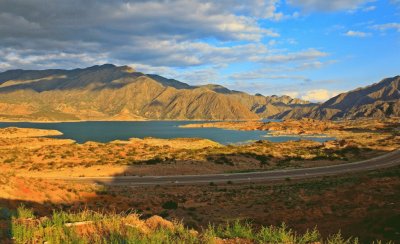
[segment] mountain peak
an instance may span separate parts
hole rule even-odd
[[[81,69],[84,70],[86,69],[89,70],[94,70],[109,69],[116,68],[117,66],[113,64],[103,64],[101,65],[96,65],[89,67]]]
[[[207,84],[205,85],[200,86],[200,87],[209,89],[210,90],[214,91],[218,93],[228,94],[233,93],[235,92],[221,85],[215,84]]]

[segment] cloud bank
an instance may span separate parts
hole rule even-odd
[[[0,2],[0,48],[8,56],[1,61],[10,65],[27,67],[29,62],[15,60],[19,57],[28,56],[44,67],[51,66],[55,61],[59,61],[54,52],[65,52],[64,59],[78,55],[82,55],[88,58],[79,60],[83,63],[91,62],[98,57],[105,57],[109,62],[126,63],[143,63],[156,66],[161,65],[172,67],[198,65],[223,60],[223,61],[235,59],[237,55],[231,51],[233,45],[238,49],[254,50],[253,45],[249,46],[242,44],[225,45],[230,42],[259,43],[262,38],[271,38],[278,37],[279,33],[272,29],[260,26],[258,19],[278,20],[284,15],[276,10],[277,0],[217,1],[191,0],[151,1],[101,0],[97,1],[59,0],[48,1],[42,0],[6,0]],[[204,40],[214,40],[213,44]],[[10,56],[14,57],[11,61]]]

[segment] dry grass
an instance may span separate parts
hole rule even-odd
[[[283,225],[279,227],[270,226],[256,229],[248,222],[235,221],[217,226],[210,225],[200,233],[192,229],[186,228],[182,223],[175,221],[171,222],[158,216],[154,216],[146,220],[140,219],[139,215],[134,213],[108,214],[90,211],[83,211],[76,213],[58,211],[47,217],[36,217],[31,209],[20,206],[15,213],[10,214],[11,227],[10,238],[16,243],[139,243],[300,243],[319,243],[323,241],[319,233],[316,229],[299,234]],[[358,238],[345,239],[338,233],[326,239],[326,243],[358,243]]]

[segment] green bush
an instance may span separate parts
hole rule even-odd
[[[170,209],[173,210],[178,208],[178,203],[177,203],[173,201],[169,201],[165,202],[162,206],[162,208],[166,209]]]
[[[32,209],[27,208],[23,205],[21,205],[17,210],[17,217],[20,218],[26,219],[29,218],[33,218],[35,217]]]

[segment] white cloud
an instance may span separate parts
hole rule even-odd
[[[217,72],[220,67],[215,67],[195,68],[187,70],[181,70],[177,71],[177,70],[169,67],[163,66],[154,66],[139,64],[130,64],[128,65],[136,70],[136,71],[148,74],[156,74],[168,78],[176,79],[183,82],[187,83],[191,85],[202,85],[212,83],[219,83],[221,78]]]
[[[320,11],[329,12],[334,11],[349,10],[353,10],[366,3],[370,1],[371,0],[287,0],[288,3],[295,6],[299,7],[305,10],[306,11]]]
[[[399,33],[400,31],[400,23],[398,23],[392,22],[394,23],[390,23],[374,25],[373,24],[372,28],[380,31],[384,31],[392,29],[397,30]]]
[[[0,72],[2,70],[6,70],[12,67],[11,66],[11,65],[7,63],[0,62]]]
[[[281,19],[285,15],[281,12],[278,12],[277,7],[281,0],[220,0],[218,1],[213,1],[212,3],[215,7],[215,8],[219,10],[224,9],[229,9],[233,10],[239,14],[244,15],[251,15],[258,18],[262,18],[266,19],[277,20]],[[211,2],[209,1],[201,1],[204,2]]]
[[[192,85],[203,85],[212,83],[213,84],[220,83],[220,77],[217,72],[218,71],[213,68],[208,68],[210,69],[201,69],[190,71],[182,72],[178,73],[176,77],[177,79],[191,84]]]
[[[341,92],[337,91],[332,91],[324,89],[316,89],[314,90],[310,90],[301,95],[301,99],[309,101],[313,101],[320,102],[325,101],[339,94]]]
[[[363,8],[362,11],[365,12],[370,12],[376,10],[377,7],[375,6],[370,6]]]
[[[44,0],[5,0],[0,2],[0,49],[11,49],[18,50],[18,54],[21,59],[26,55],[33,55],[31,50],[36,50],[35,55],[41,55],[45,56],[56,52],[62,52],[70,55],[65,55],[66,62],[73,63],[73,55],[78,55],[82,53],[95,59],[100,54],[104,57],[105,61],[117,63],[139,63],[155,66],[182,67],[207,64],[218,62],[229,62],[237,60],[244,55],[254,56],[256,46],[262,50],[266,48],[259,44],[264,37],[274,38],[279,37],[279,33],[275,30],[259,24],[259,20],[266,19],[275,21],[287,17],[276,8],[281,0],[223,0],[219,1],[203,0],[174,0],[168,1],[134,0],[107,0],[89,1],[71,0],[67,1],[59,0],[48,1]],[[14,68],[35,67],[33,62],[28,65],[30,59],[26,61],[20,61],[9,64],[25,63],[25,66]],[[207,40],[213,40],[212,44],[207,44]],[[39,62],[36,67],[43,68]]]
[[[252,70],[251,71],[234,73],[229,76],[230,80],[242,81],[243,82],[250,80],[257,80],[261,81],[270,80],[282,80],[301,81],[302,83],[311,81],[309,77],[302,75],[292,74],[300,71],[311,70],[315,70],[337,62],[337,60],[317,61],[319,60],[311,61],[306,60],[289,65],[288,64],[282,65],[281,64],[275,65],[269,65],[266,67],[261,68]]]
[[[277,41],[275,40],[270,40],[268,43],[269,46],[273,46],[277,44]]]
[[[328,53],[320,51],[316,49],[312,48],[309,49],[297,52],[293,52],[285,54],[281,54],[262,56],[256,56],[251,58],[252,61],[270,63],[281,63],[298,61],[309,60],[313,60],[319,58],[325,57],[329,55]]]
[[[291,45],[297,45],[298,43],[298,41],[296,39],[290,38],[288,40],[287,38],[287,43]]]
[[[110,44],[118,42],[118,37],[147,36],[168,37],[176,39],[188,39],[213,37],[222,40],[258,40],[265,36],[279,36],[272,30],[259,26],[257,20],[261,18],[274,19],[277,14],[276,9],[277,0],[217,1],[196,0],[150,1],[124,1],[120,0],[108,1],[80,1],[74,0],[68,1],[56,0],[52,1],[36,0],[26,1],[22,0],[0,1],[0,8],[2,12],[0,26],[0,35],[11,37],[18,37],[10,31],[4,31],[5,26],[11,30],[23,26],[23,30],[39,27],[43,27],[41,33],[32,33],[32,37],[41,38],[50,38],[55,40],[64,39],[78,39],[86,41],[95,39]],[[114,38],[109,38],[111,33]]]
[[[322,62],[317,60],[318,61],[304,62],[298,65],[293,69],[297,71],[301,70],[300,71],[312,69],[319,69],[325,66],[339,62],[336,60],[330,60]]]
[[[348,31],[345,33],[344,34],[345,36],[354,37],[358,37],[362,38],[372,35],[369,33],[358,31],[348,30],[350,31]]]
[[[257,43],[252,43],[232,46],[228,47],[224,46],[216,46],[202,42],[190,42],[188,41],[180,42],[173,40],[154,41],[144,38],[135,40],[136,45],[132,46],[122,46],[120,49],[113,52],[113,56],[121,61],[126,60],[128,64],[129,59],[133,56],[138,61],[135,63],[145,63],[149,65],[156,66],[183,67],[229,63],[241,61],[248,61],[262,55],[266,55],[270,52],[265,45]]]
[[[230,79],[235,80],[243,81],[254,80],[296,80],[306,81],[310,80],[307,77],[298,75],[288,75],[284,74],[274,75],[269,75],[264,73],[254,72],[248,72],[246,73],[240,73],[234,74],[230,76]]]
[[[21,50],[10,48],[5,49],[0,49],[0,69],[21,68],[28,69],[40,67],[40,69],[58,68],[71,67],[75,67],[79,66],[84,67],[91,66],[97,64],[102,64],[107,63],[107,53],[99,53],[95,56],[89,53],[77,53],[55,52],[50,51],[45,53],[34,50]]]
[[[61,68],[68,64],[73,64],[66,67],[88,66],[101,63],[128,64],[132,64],[138,67],[142,67],[146,70],[155,70],[159,67],[170,68],[186,68],[198,66],[213,66],[238,62],[253,62],[269,64],[278,64],[287,65],[291,63],[297,63],[297,66],[305,66],[301,69],[319,66],[319,58],[327,56],[328,54],[315,49],[307,49],[299,52],[285,53],[284,50],[271,50],[266,45],[258,43],[253,43],[230,46],[216,46],[201,42],[188,42],[190,41],[179,42],[172,40],[166,40],[160,41],[144,39],[135,39],[135,45],[122,46],[105,52],[97,51],[76,53],[72,52],[40,51],[33,49],[18,49],[12,48],[0,49],[0,62],[7,63],[11,66],[18,68],[25,68],[31,69],[36,67],[45,68]],[[136,60],[132,63],[132,57]]]
[[[127,65],[129,66],[136,70],[136,71],[148,74],[157,74],[163,76],[170,77],[174,77],[176,74],[175,70],[172,68],[165,66],[153,66],[144,64],[136,63],[131,63]]]

